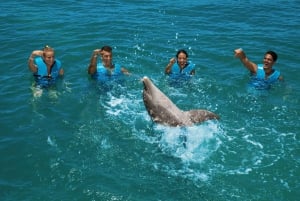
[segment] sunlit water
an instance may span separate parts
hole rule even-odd
[[[54,1],[19,1],[1,3],[0,23],[1,53],[1,120],[0,149],[1,156],[0,189],[0,200],[294,200],[300,197],[299,142],[299,66],[300,4],[296,1],[212,1],[188,1],[184,2],[164,1],[98,1],[94,2]],[[152,122],[143,104],[142,95],[143,86],[140,79],[146,75],[180,108],[184,110],[203,108],[214,112],[221,117],[220,121],[211,121],[185,128],[161,126]],[[266,91],[248,88],[249,74],[239,61],[233,57],[233,49],[243,47],[251,61],[261,62],[264,52],[272,48],[280,56],[275,69],[282,71],[285,81]],[[65,70],[65,77],[53,87],[46,90],[38,90],[33,86],[34,80],[27,66],[27,60],[32,50],[40,49],[47,44],[53,47]],[[133,74],[118,81],[98,83],[88,77],[86,69],[93,50],[107,44],[114,48],[114,60],[124,65]],[[190,80],[175,83],[163,74],[164,67],[180,48],[187,49],[191,61],[196,64],[196,75]]]

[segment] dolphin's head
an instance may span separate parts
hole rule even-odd
[[[149,89],[151,85],[154,85],[152,83],[147,76],[144,76],[142,79],[142,81],[144,85],[144,91],[148,92],[151,90]]]
[[[143,94],[143,101],[146,109],[151,118],[155,121],[156,121],[160,122],[159,113],[158,104],[155,97],[156,97],[155,92],[156,90],[157,92],[156,88],[152,82],[148,77],[144,76],[142,79],[143,85],[144,85]]]
[[[149,106],[153,104],[152,101],[155,98],[152,96],[155,96],[155,91],[157,91],[157,88],[156,87],[148,77],[144,76],[142,79],[143,85],[144,85],[143,94],[143,98],[146,108],[149,109]]]
[[[144,84],[143,95],[144,101],[149,102],[147,101],[151,101],[151,102],[155,99],[159,97],[157,96],[161,96],[161,92],[160,91],[152,82],[147,76],[145,76],[142,78],[143,86]],[[161,100],[162,100],[162,97],[158,98]]]

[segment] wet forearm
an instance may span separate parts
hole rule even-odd
[[[165,68],[165,73],[168,74],[172,71],[171,70],[173,64],[171,63],[169,63]]]
[[[34,56],[32,53],[28,59],[28,64],[29,70],[33,71],[31,72],[36,72],[37,70],[37,68],[35,64],[34,63]]]
[[[88,73],[90,74],[94,74],[96,72],[97,60],[97,54],[93,53],[91,57],[90,64],[88,68]]]

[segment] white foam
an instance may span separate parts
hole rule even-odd
[[[177,127],[164,127],[159,125],[155,128],[158,130],[162,130],[163,132],[160,142],[162,149],[172,155],[181,158],[182,161],[186,162],[201,163],[210,156],[210,154],[214,152],[220,145],[220,141],[216,134],[220,131],[216,122],[211,122],[209,123],[205,123],[200,125],[196,125],[191,127],[183,127],[185,128]]]
[[[36,87],[32,85],[31,88],[33,95],[34,98],[38,98],[41,97],[43,93],[43,89],[39,88],[41,87]]]
[[[50,136],[47,137],[47,142],[49,145],[53,147],[57,147],[56,143],[54,143],[56,142],[52,140]]]
[[[114,107],[115,107],[123,103],[124,99],[123,97],[119,98],[115,97],[112,96],[110,100],[110,101],[107,102],[109,106]]]

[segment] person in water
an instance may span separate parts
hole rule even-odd
[[[55,59],[55,54],[54,49],[47,45],[42,49],[44,50],[34,50],[31,54],[28,60],[28,66],[31,71],[32,71],[34,76],[35,76],[37,85],[41,87],[47,87],[54,83],[57,78],[62,76],[64,75],[64,71],[61,65],[61,62],[57,59]]]
[[[107,78],[112,76],[116,76],[124,74],[128,75],[129,71],[125,68],[116,63],[113,63],[113,59],[112,48],[109,46],[104,46],[100,49],[96,49],[94,50],[90,60],[90,63],[88,67],[88,74],[89,74],[93,77],[99,79],[103,79],[103,76]],[[97,63],[97,59],[99,55],[102,61]]]
[[[179,49],[176,55],[176,58],[171,58],[168,64],[165,68],[165,73],[169,75],[172,74],[178,75],[182,74],[189,75],[194,75],[195,73],[195,65],[191,62],[188,61],[188,53],[183,49],[180,50]]]
[[[263,63],[261,64],[256,64],[248,59],[244,51],[240,48],[235,50],[234,49],[234,53],[235,57],[239,58],[240,60],[244,65],[250,72],[252,77],[253,82],[251,83],[257,88],[258,88],[264,85],[265,87],[263,88],[269,87],[271,83],[272,84],[279,80],[283,80],[283,76],[281,74],[278,70],[273,69],[273,67],[277,60],[277,54],[273,51],[268,51],[264,54]]]

